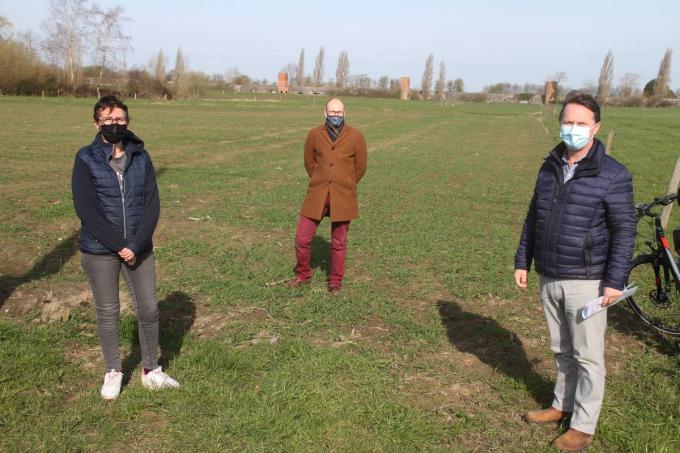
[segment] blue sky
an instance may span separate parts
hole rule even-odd
[[[290,62],[296,63],[301,49],[305,48],[306,72],[310,73],[320,45],[326,49],[325,79],[334,78],[338,52],[348,50],[351,74],[365,73],[374,78],[386,75],[392,77],[411,76],[412,86],[419,86],[427,54],[434,53],[436,70],[440,61],[445,61],[448,79],[463,78],[467,91],[479,91],[486,85],[498,82],[523,83],[540,83],[559,70],[567,73],[567,86],[578,87],[589,79],[596,83],[604,56],[611,49],[614,55],[614,83],[627,72],[640,74],[642,84],[655,77],[666,47],[673,48],[676,68],[672,74],[671,89],[680,88],[680,1],[613,1],[551,2],[534,0],[422,1],[379,0],[373,1],[302,1],[280,2],[253,0],[246,2],[130,0],[99,0],[102,7],[121,5],[133,20],[127,27],[134,50],[128,57],[128,65],[144,65],[161,48],[172,61],[179,46],[189,57],[190,68],[210,73],[222,73],[235,66],[251,77],[274,80],[278,71]],[[6,0],[0,10],[13,24],[16,31],[32,30],[40,34],[42,22],[48,18],[48,0]]]

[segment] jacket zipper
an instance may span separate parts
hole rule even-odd
[[[563,170],[561,165],[557,164],[554,161],[550,163],[557,168],[558,183],[556,192],[555,192],[551,206],[550,216],[547,229],[546,239],[544,247],[544,269],[547,269],[548,259],[549,238],[555,222],[556,216],[554,212],[554,209],[558,201],[562,189],[568,184],[582,175],[577,170],[569,181],[563,183]],[[587,279],[590,279],[591,272],[590,268],[591,252],[589,248],[586,253],[586,275]],[[590,235],[588,232],[588,237],[590,240]]]
[[[125,191],[124,177],[123,172],[119,173],[119,180],[121,195],[123,214],[123,228],[124,238],[127,239],[126,216],[125,200],[124,189]]]
[[[120,172],[116,171],[118,177],[119,187],[121,195],[122,208],[123,214],[123,234],[125,239],[127,239],[126,216],[125,200],[125,196],[124,191],[125,191],[124,176],[124,172]],[[113,145],[113,152],[115,152],[115,145]]]
[[[584,257],[586,272],[586,279],[589,280],[591,279],[591,271],[592,249],[592,238],[590,232],[587,232],[584,241]]]

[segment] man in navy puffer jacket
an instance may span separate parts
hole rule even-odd
[[[540,279],[540,295],[551,337],[551,349],[555,355],[557,374],[553,403],[549,409],[526,413],[527,420],[536,423],[556,422],[571,416],[570,429],[553,442],[556,447],[565,451],[576,451],[591,443],[601,408],[605,385],[604,336],[606,325],[606,310],[586,320],[581,319],[580,310],[585,302],[603,295],[602,306],[608,306],[621,295],[629,273],[635,240],[636,228],[631,174],[624,166],[606,154],[603,144],[594,137],[600,126],[600,106],[591,95],[573,92],[566,97],[560,116],[560,135],[563,141],[552,150],[541,166],[515,258],[515,281],[518,286],[526,289],[528,270],[533,262]]]

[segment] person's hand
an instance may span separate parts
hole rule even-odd
[[[514,274],[515,282],[518,287],[523,288],[527,288],[528,284],[527,285],[528,279],[528,271],[524,269],[515,269]]]
[[[124,248],[118,252],[118,255],[127,263],[132,260],[136,259],[134,252],[128,248]]]
[[[603,296],[601,306],[607,307],[613,303],[618,298],[623,295],[623,291],[617,290],[609,287],[605,287]]]

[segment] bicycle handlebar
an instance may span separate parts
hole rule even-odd
[[[678,192],[661,197],[655,197],[651,203],[639,203],[635,204],[636,213],[638,218],[641,218],[646,216],[651,217],[657,217],[658,214],[651,212],[652,208],[659,206],[665,206],[670,204],[677,200],[680,205],[680,189],[678,189]]]

